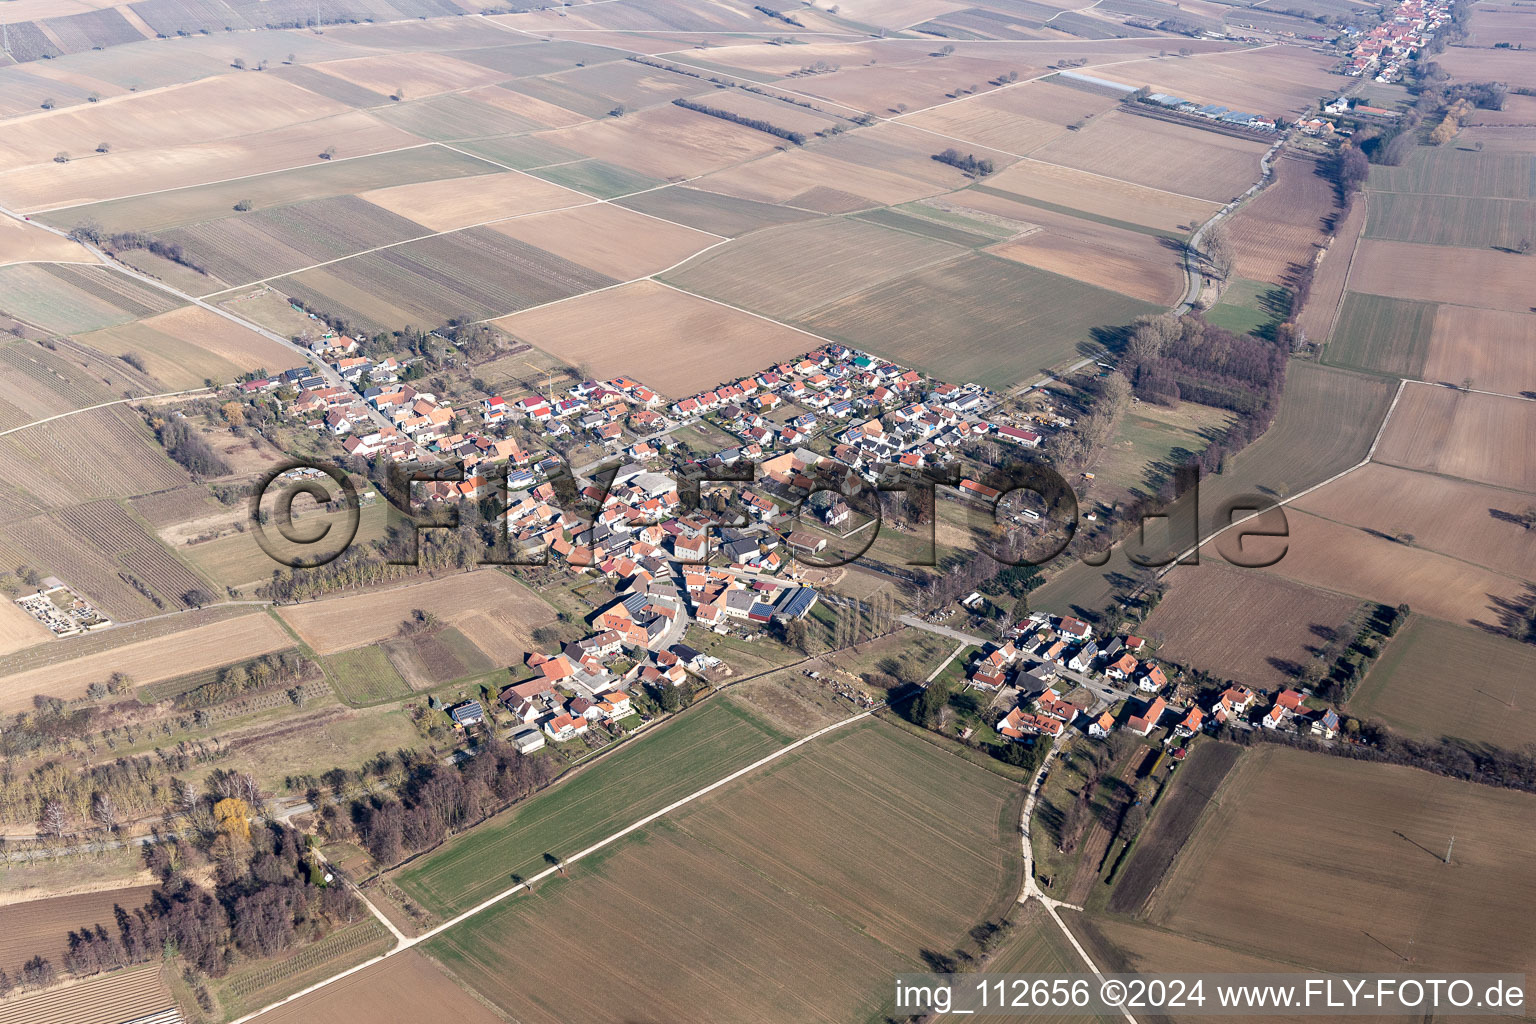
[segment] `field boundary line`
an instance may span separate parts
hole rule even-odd
[[[1339,472],[1294,494],[1278,500],[1273,504],[1261,510],[1257,510],[1214,531],[1180,554],[1168,564],[1157,570],[1157,575],[1160,579],[1201,548],[1222,534],[1236,527],[1268,513],[1276,508],[1281,508],[1326,486],[1362,468],[1370,463],[1375,450],[1385,432],[1407,382],[1401,379],[1392,401],[1364,458]]]
[[[1323,343],[1325,347],[1330,343],[1333,334],[1337,328],[1343,305],[1349,293],[1349,283],[1361,243],[1366,239],[1366,232],[1369,226],[1369,207],[1366,190],[1361,190],[1360,195],[1362,223],[1349,256],[1340,295],[1335,305]]]
[[[552,184],[589,198],[596,204],[617,205],[615,200],[622,199],[684,184],[706,176],[705,174],[695,175],[676,182],[666,182],[660,185],[608,198],[603,198],[570,186],[551,181],[532,174],[527,170],[513,167],[495,160],[464,151],[449,143],[438,143],[452,151],[502,167],[507,170],[546,184]],[[618,208],[641,214],[650,219],[710,235],[728,241],[729,237],[643,212],[622,206]],[[584,159],[600,159],[595,157],[585,156],[577,160],[564,163],[574,163]]]
[[[0,437],[83,413],[114,406],[155,399],[166,398],[199,393],[218,389],[205,387],[119,399],[58,414],[15,427],[0,431]]]
[[[234,1020],[229,1024],[246,1024],[268,1012],[295,1001],[424,942],[463,922],[524,889],[531,891],[533,884],[563,870],[565,866],[572,864],[601,850],[672,812],[830,733],[873,716],[872,710],[865,710],[815,731],[718,780],[683,797],[576,853],[562,859],[558,866],[551,866],[416,937],[405,937],[391,924],[389,930],[399,937],[395,946],[388,951]],[[386,919],[358,889],[358,895],[377,918]]]

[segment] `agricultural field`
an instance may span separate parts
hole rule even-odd
[[[422,690],[472,676],[480,676],[495,670],[499,666],[456,627],[445,628],[407,638],[385,641],[382,645],[392,665],[413,689]]]
[[[1258,159],[1268,147],[1265,143],[1229,137],[1177,124],[1117,112],[1094,119],[1080,131],[1067,134],[1036,151],[1034,158],[1182,195],[1224,203],[1246,190],[1260,178]]]
[[[1255,509],[1316,484],[1360,462],[1365,457],[1393,398],[1394,386],[1389,380],[1326,367],[1310,362],[1292,361],[1276,420],[1263,437],[1226,462],[1222,472],[1202,479],[1200,491],[1201,536],[1230,522],[1222,507],[1235,501],[1241,509]],[[1075,608],[1089,612],[1106,607],[1136,574],[1119,547],[1106,565],[1097,567],[1073,562],[1030,596],[1036,607]],[[1148,527],[1147,557],[1169,557],[1193,544],[1194,537],[1169,537],[1156,519]],[[1208,547],[1201,557],[1214,555]]]
[[[709,115],[670,105],[556,131],[551,141],[589,157],[619,166],[638,174],[664,180],[698,176],[772,152],[784,142],[777,137]]]
[[[1298,500],[1293,507],[1333,521],[1345,523],[1410,546],[1438,552],[1489,570],[1525,578],[1536,578],[1536,550],[1521,519],[1522,510],[1534,505],[1531,494],[1471,483],[1451,477],[1415,472],[1373,462],[1344,478]]]
[[[1397,192],[1377,192],[1372,197],[1366,237],[1381,240],[1513,251],[1522,243],[1536,240],[1536,200],[1431,195]]]
[[[115,500],[100,500],[61,510],[54,516],[72,531],[80,545],[91,547],[161,596],[169,608],[189,607],[185,597],[191,590],[208,590],[208,582],[175,557]]]
[[[1234,269],[1236,276],[1276,284],[1284,284],[1297,269],[1312,266],[1325,237],[1323,220],[1335,212],[1334,186],[1319,173],[1315,158],[1289,153],[1275,163],[1275,180],[1227,221],[1235,252]]]
[[[1212,803],[1220,807],[1222,784],[1243,753],[1243,748],[1229,743],[1203,741],[1195,744],[1188,759],[1168,783],[1148,826],[1139,837],[1115,886],[1109,905],[1111,913],[1137,914],[1156,890],[1179,853],[1186,845]]]
[[[1438,312],[1452,307],[1349,291],[1345,293],[1338,319],[1328,343],[1326,357],[1329,363],[1413,378],[1423,375]]]
[[[52,633],[44,626],[11,600],[0,601],[0,655],[8,654],[53,639]]]
[[[819,1015],[841,1020],[874,1018],[887,1009],[888,985],[876,982],[897,970],[919,969],[921,951],[947,950],[963,940],[970,925],[1012,906],[1021,880],[1016,843],[1019,789],[920,740],[878,723],[866,723],[832,735],[733,785],[719,798],[696,802],[569,872],[466,922],[430,943],[428,951],[489,1000],[523,1021],[565,1021],[574,1007],[584,1020],[673,1019],[706,998],[723,1018],[765,1022]],[[497,950],[520,949],[531,971],[553,971],[562,960],[561,943],[573,941],[617,975],[617,985],[555,992],[515,983]],[[657,974],[661,950],[692,965],[686,973]],[[883,856],[898,836],[908,870],[890,872]],[[579,912],[594,904],[622,910],[598,921]],[[783,985],[784,966],[792,964],[797,985]]]
[[[445,916],[461,911],[509,887],[511,875],[528,876],[546,867],[545,854],[568,856],[687,794],[749,764],[789,741],[728,697],[707,703],[659,726],[542,793],[519,804],[425,856],[419,857],[395,873],[394,881],[408,895],[430,911]]]
[[[1428,353],[1422,371],[1424,380],[1457,383],[1470,380],[1473,388],[1509,394],[1528,394],[1536,391],[1536,319],[1525,313],[1477,309],[1462,306],[1441,305],[1436,315]]]
[[[664,186],[663,181],[610,162],[593,158],[584,158],[535,168],[528,173],[569,189],[604,200],[618,198]]]
[[[1254,688],[1273,689],[1286,687],[1325,644],[1328,633],[1346,622],[1359,603],[1353,599],[1301,585],[1260,572],[1224,565],[1214,552],[1203,552],[1202,564],[1176,567],[1166,578],[1172,587],[1142,628],[1144,632],[1157,641],[1159,654],[1174,662],[1197,668]]]
[[[1529,200],[1536,197],[1536,185],[1531,178],[1533,158],[1518,154],[1502,154],[1463,148],[1454,146],[1415,146],[1398,167],[1372,166],[1367,186],[1373,192],[1417,192],[1423,195],[1455,195],[1490,198],[1494,200]]]
[[[463,93],[453,93],[402,103],[379,109],[376,115],[382,120],[422,138],[445,142],[476,138],[540,128],[539,123],[500,106],[478,100]],[[492,94],[504,94],[504,90],[492,89]]]
[[[317,1020],[340,1021],[366,1020],[374,1024],[418,1024],[426,1020],[449,1020],[465,1024],[499,1024],[503,1019],[459,986],[418,951],[408,950],[299,1000],[268,1013],[262,1020],[277,1024],[306,1024]]]
[[[1001,193],[1022,202],[1071,211],[1090,218],[1106,218],[1114,222],[1145,226],[1161,232],[1185,236],[1219,209],[1220,203],[1172,194],[1121,180],[1106,173],[1096,173],[1027,159],[987,179],[986,184],[975,186],[975,191]]]
[[[187,474],[167,457],[136,412],[125,406],[114,406],[89,411],[13,433],[0,440],[0,482],[23,489],[40,502],[55,508],[101,497],[129,496],[174,487],[189,481]]]
[[[175,1009],[175,1003],[161,979],[161,964],[151,964],[95,976],[64,986],[20,995],[0,1002],[0,1024],[30,1024],[37,1021],[73,1021],[90,1024],[143,1019]]]
[[[323,152],[330,150],[347,158],[377,154],[419,144],[417,137],[386,125],[365,112],[348,110],[344,113],[247,135],[161,149],[136,149],[72,160],[61,166],[52,161],[0,174],[0,197],[34,214],[82,203],[97,203],[143,195],[156,189],[181,189],[206,183],[324,163]],[[57,201],[59,195],[69,196],[68,204]]]
[[[1235,417],[1229,412],[1189,401],[1172,408],[1141,401],[1126,412],[1116,434],[1108,443],[1093,471],[1095,475],[1089,495],[1080,493],[1079,497],[1115,504],[1137,493],[1150,494],[1180,466],[1187,464],[1194,455],[1219,439]]]
[[[1034,228],[986,250],[992,254],[1157,305],[1172,306],[1182,297],[1186,282],[1182,254],[1159,237],[1040,208],[1031,215]]]
[[[666,275],[665,280],[689,291],[780,318],[795,319],[855,293],[963,255],[955,246],[851,218],[833,218],[756,232],[714,250]],[[814,251],[827,262],[796,260],[794,254]]]
[[[978,94],[962,101],[915,113],[904,118],[904,123],[1014,154],[1026,155],[1067,133],[1073,125],[1080,127],[1092,118],[1103,114],[1118,105],[1114,99],[1044,81]]]
[[[227,383],[244,372],[261,371],[277,372],[295,362],[298,357],[289,349],[237,323],[200,306],[186,306],[173,311],[80,337],[80,342],[109,354],[133,353],[143,360],[149,372],[168,388],[185,389],[201,387],[206,379]]]
[[[157,390],[155,382],[123,362],[109,358],[100,351],[60,338],[34,344],[15,341],[0,345],[0,401],[9,407],[6,428],[20,426],[36,420],[121,399],[125,393],[144,394]]]
[[[814,336],[653,281],[640,281],[494,321],[501,330],[565,361],[586,363],[595,375],[629,374],[672,399],[685,397],[815,347],[820,340]],[[702,355],[692,341],[703,336],[712,340]],[[611,329],[616,322],[626,325],[621,333]]]
[[[90,331],[167,311],[181,304],[178,300],[104,266],[83,264],[15,264],[0,268],[0,310],[11,317],[49,332],[68,334]]]
[[[78,591],[108,616],[117,621],[126,621],[158,614],[163,610],[164,600],[158,605],[123,578],[124,567],[111,556],[96,547],[57,517],[49,514],[7,523],[0,532],[0,547],[7,563],[31,566],[44,575],[56,576]],[[180,607],[173,600],[171,607]]]
[[[1260,336],[1272,336],[1274,329],[1289,313],[1290,298],[1286,290],[1261,281],[1239,278],[1235,278],[1227,282],[1221,293],[1220,301],[1205,312],[1204,317],[1209,322],[1238,334],[1252,334]]]
[[[1507,749],[1519,749],[1536,740],[1536,712],[1529,695],[1529,681],[1536,677],[1536,650],[1479,629],[1468,629],[1416,614],[1388,644],[1347,705],[1349,712],[1362,718],[1380,720],[1398,732],[1427,739],[1449,737],[1476,744],[1486,743]]]
[[[259,612],[189,627],[173,633],[136,640],[59,663],[30,668],[0,676],[0,711],[9,712],[32,706],[32,696],[39,693],[71,699],[81,696],[89,683],[104,681],[114,672],[125,672],[137,686],[253,658],[292,647],[292,639],[270,616]],[[105,638],[111,633],[96,634]]]
[[[620,200],[617,205],[718,235],[733,237],[761,228],[810,219],[816,216],[813,212],[722,195],[718,193],[683,187],[672,187],[631,196]]]
[[[1353,526],[1288,508],[1285,556],[1268,571],[1312,587],[1391,605],[1406,603],[1412,608],[1448,621],[1477,624],[1497,621],[1502,605],[1518,601],[1526,588],[1520,578],[1414,544],[1410,544],[1371,528]]]
[[[1536,880],[1520,869],[1524,835],[1536,820],[1536,799],[1528,794],[1444,778],[1404,767],[1359,762],[1276,747],[1250,751],[1222,788],[1219,812],[1208,814],[1146,910],[1147,921],[1187,936],[1310,968],[1355,971],[1398,971],[1409,948],[1418,963],[1459,965],[1470,970],[1529,972],[1536,963],[1536,924],[1524,910],[1536,895]],[[1284,874],[1286,885],[1253,887],[1209,885],[1213,862],[1240,878]],[[1452,833],[1456,839],[1452,864],[1442,861]],[[1369,922],[1361,923],[1360,907],[1371,907]]]
[[[494,661],[504,664],[520,661],[522,653],[532,649],[531,630],[554,620],[549,606],[506,574],[489,568],[422,583],[286,606],[278,610],[282,618],[318,654],[329,654],[392,637],[415,609],[428,611],[444,622],[458,627]],[[522,650],[515,650],[504,642],[481,642],[480,617],[495,618],[509,625],[513,634],[521,634]]]
[[[427,234],[424,226],[355,197],[336,197],[243,213],[165,232],[160,237],[165,241],[183,246],[190,258],[226,284],[235,285],[261,280]]]
[[[1309,338],[1326,340],[1332,334],[1343,301],[1359,243],[1367,218],[1367,194],[1362,194],[1342,221],[1317,265],[1309,298],[1296,321]]]
[[[281,959],[255,961],[236,968],[210,986],[222,1019],[230,1019],[256,1010],[349,967],[364,963],[390,949],[396,940],[374,919],[366,914],[361,921],[339,929]]]
[[[394,56],[381,55],[326,62],[317,66],[317,70],[373,92],[408,99],[413,99],[442,93],[455,92],[479,85],[490,84],[504,77],[500,72],[441,53],[416,52],[405,62]]]
[[[1016,383],[1071,358],[1100,350],[1096,340],[1100,332],[1117,330],[1156,307],[1125,296],[997,257],[979,254],[964,256],[891,280],[823,307],[801,321],[812,331],[932,373],[941,379],[975,381],[994,388]],[[955,309],[967,310],[964,318],[952,316]],[[935,339],[944,339],[943,350],[935,348]]]
[[[40,955],[60,965],[69,950],[68,936],[71,931],[99,923],[113,927],[114,907],[120,906],[130,912],[146,903],[153,886],[115,889],[0,905],[0,930],[6,937],[4,951],[0,953],[0,969],[13,977],[19,974],[23,963],[35,955]]]
[[[342,700],[353,705],[375,704],[408,696],[411,690],[392,663],[384,650],[377,646],[365,646],[329,655],[325,660],[327,673]]]
[[[1374,455],[1377,461],[1410,469],[1460,477],[1469,480],[1536,494],[1536,467],[1526,455],[1536,444],[1536,402],[1501,396],[1462,392],[1454,388],[1408,384]]]
[[[232,507],[215,508],[212,515],[180,519],[160,532],[161,538],[188,561],[220,586],[238,588],[268,581],[276,564],[251,531],[223,533],[249,521],[247,507],[243,503]],[[383,536],[389,519],[385,502],[378,501],[360,508],[358,528],[352,544],[365,544]],[[295,502],[294,519],[305,531],[317,529],[321,522],[329,522],[338,532],[346,528],[348,518],[344,509],[331,512],[313,508],[307,514],[302,507],[309,499]],[[293,556],[304,554],[303,545],[290,545],[275,528],[267,533],[267,539],[278,553]],[[213,531],[224,535],[201,541],[200,536]],[[183,506],[183,516],[197,511],[190,503]]]
[[[479,227],[409,242],[282,278],[274,286],[367,331],[396,330],[408,325],[439,325],[454,317],[475,320],[508,314],[618,283],[611,278],[487,228]]]
[[[242,176],[238,180],[169,190],[126,199],[60,209],[37,219],[67,229],[89,219],[111,232],[135,229],[153,233],[230,215],[235,204],[249,198],[255,210],[355,194],[392,209],[369,193],[414,183],[445,181],[455,183],[440,189],[450,195],[476,192],[461,179],[498,173],[499,168],[483,159],[435,145],[422,145],[400,151],[323,163],[308,167]],[[422,210],[431,209],[424,200]]]
[[[1443,71],[1462,81],[1482,81],[1491,80],[1507,82],[1512,87],[1536,88],[1536,71],[1532,68],[1528,53],[1511,49],[1502,50],[1448,47],[1436,60]]]
[[[58,236],[35,225],[9,218],[0,218],[0,265],[36,261],[55,260],[60,261],[95,262],[94,258],[84,248],[69,240]]]
[[[435,231],[448,231],[529,214],[579,206],[590,201],[587,197],[523,173],[505,172],[479,176],[471,189],[458,179],[426,181],[363,192],[361,198]]]
[[[1448,303],[1527,313],[1531,307],[1529,286],[1530,262],[1522,255],[1488,249],[1459,249],[1454,259],[1444,260],[1437,247],[1367,239],[1361,241],[1349,281],[1350,289],[1384,296]]]
[[[1316,102],[1319,95],[1337,87],[1333,69],[1335,58],[1305,45],[1282,45],[1261,49],[1202,55],[1197,59],[1165,59],[1140,65],[1105,68],[1092,74],[1138,87],[1149,86],[1155,91],[1170,93],[1205,104],[1215,103],[1235,109],[1268,114],[1300,114]],[[1328,14],[1355,9],[1353,4],[1329,5]]]
[[[618,280],[630,280],[667,270],[723,239],[714,235],[649,217],[613,204],[603,203],[557,212],[522,217],[492,225],[495,231]]]

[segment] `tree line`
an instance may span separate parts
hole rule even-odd
[[[1194,459],[1201,472],[1219,471],[1225,458],[1263,435],[1273,420],[1284,385],[1288,354],[1287,345],[1247,335],[1238,335],[1211,324],[1193,314],[1175,318],[1172,314],[1138,320],[1126,350],[1124,365],[1140,398],[1169,406],[1185,399],[1238,413],[1238,417],[1221,438]]]
[[[683,98],[678,98],[673,101],[674,105],[745,126],[786,140],[798,145],[803,145],[806,140],[805,133],[783,128],[763,119],[747,117],[725,109],[711,106]]]
[[[367,774],[384,782],[395,781],[394,790],[366,794],[352,801],[345,815],[336,804],[330,804],[321,813],[329,828],[341,834],[353,833],[381,866],[390,866],[409,856],[435,847],[446,838],[533,794],[554,779],[558,772],[548,757],[525,756],[497,737],[484,737],[477,752],[453,765],[443,765],[430,758],[400,752],[396,755],[380,754],[366,769]],[[336,796],[344,794],[347,776],[326,775]]]
[[[115,256],[119,252],[135,250],[147,250],[153,254],[204,275],[208,273],[205,267],[188,255],[179,243],[162,241],[143,231],[135,230],[107,234],[97,222],[88,220],[77,225],[68,233],[72,239],[94,245]]]

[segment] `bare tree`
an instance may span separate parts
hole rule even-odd
[[[116,830],[119,818],[118,811],[114,799],[107,793],[96,793],[93,802],[92,817],[104,831],[110,833]]]
[[[67,821],[63,807],[57,800],[50,800],[45,803],[39,819],[38,827],[40,835],[49,838],[63,838]]]
[[[1230,234],[1225,225],[1217,222],[1206,231],[1202,241],[1203,250],[1207,261],[1217,276],[1224,280],[1231,274],[1234,262],[1234,252]]]

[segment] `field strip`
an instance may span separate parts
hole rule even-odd
[[[1356,258],[1369,225],[1369,207],[1367,197],[1369,190],[1362,189],[1358,195],[1362,206],[1362,223],[1359,231],[1356,235],[1346,268],[1345,275],[1339,298],[1328,326],[1328,332],[1322,340],[1325,346],[1337,327],[1343,305],[1349,293],[1349,282]]]
[[[1157,570],[1157,577],[1161,578],[1188,557],[1194,554],[1203,546],[1229,530],[1312,493],[1352,473],[1370,463],[1408,381],[1401,379],[1392,401],[1364,458],[1359,462],[1320,482],[1310,486],[1297,493],[1279,500],[1267,508],[1253,512],[1214,531],[1180,554],[1169,563]]]
[[[438,935],[504,900],[524,888],[532,890],[533,884],[562,871],[565,867],[599,851],[672,812],[722,787],[827,734],[872,716],[872,710],[865,710],[818,730],[672,803],[562,860],[559,865],[549,867],[422,934],[413,938],[406,938],[392,924],[386,923],[392,933],[397,936],[397,944],[386,952],[303,989],[229,1023],[245,1024],[267,1012],[315,992]],[[361,897],[375,916],[383,920],[383,916],[365,897]]]

